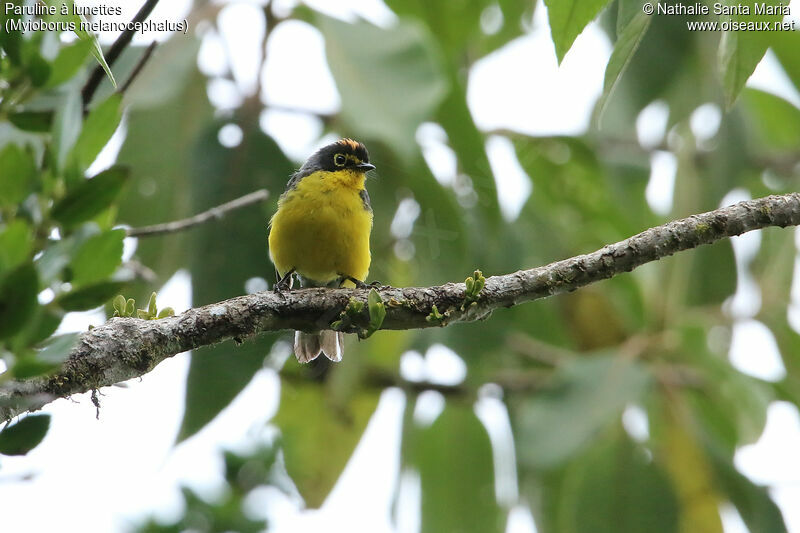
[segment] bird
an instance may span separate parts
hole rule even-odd
[[[373,215],[369,196],[365,187],[366,173],[375,169],[363,144],[348,137],[319,148],[290,178],[269,224],[269,256],[276,269],[276,292],[291,289],[295,275],[301,287],[364,287],[371,260],[370,243]],[[295,331],[294,352],[299,363],[307,363],[317,358],[321,353],[334,362],[341,361],[343,353],[343,333],[324,329],[316,332]]]

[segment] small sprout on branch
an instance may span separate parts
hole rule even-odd
[[[365,320],[364,314],[365,308],[364,303],[353,298],[350,299],[348,304],[340,314],[338,319],[330,324],[330,328],[337,331],[354,332],[362,339],[368,338],[370,336],[382,326],[386,313],[385,305],[377,291],[373,287],[369,292],[366,310],[368,315],[368,320]]]
[[[478,298],[485,285],[485,278],[480,270],[475,270],[472,276],[465,279],[466,288],[464,301],[461,307],[462,312],[467,307],[478,300]]]
[[[119,295],[113,300],[114,317],[133,317],[145,320],[154,320],[174,316],[174,310],[170,307],[165,307],[159,313],[156,303],[156,293],[153,292],[148,301],[147,309],[136,309],[135,299],[131,298],[126,300],[123,295]]]
[[[150,317],[156,317],[158,313],[157,314],[156,297],[156,293],[152,292],[148,302],[147,312]]]
[[[449,314],[449,311],[447,311],[443,314],[440,313],[436,305],[434,303],[430,314],[426,316],[426,321],[430,323],[437,323],[444,326],[446,318]]]
[[[344,311],[350,318],[356,318],[361,314],[364,305],[363,302],[359,301],[352,297]]]
[[[132,298],[131,298],[127,300],[125,310],[125,316],[129,317],[133,317],[136,311],[135,302],[136,301]]]
[[[354,298],[350,298],[348,304],[340,314],[339,318],[330,324],[331,329],[339,331],[346,331],[357,321],[360,315],[363,310],[364,304]]]
[[[115,317],[120,317],[129,316],[126,312],[127,302],[123,295],[118,295],[113,301],[114,314],[112,315]]]
[[[368,300],[369,323],[367,329],[359,332],[359,337],[363,339],[367,338],[380,328],[386,315],[386,308],[378,292],[373,288],[369,291]]]

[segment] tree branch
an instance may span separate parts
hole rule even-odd
[[[131,228],[127,230],[127,236],[132,237],[142,237],[181,231],[206,222],[210,220],[222,218],[226,213],[238,209],[266,200],[270,193],[265,189],[260,189],[236,199],[203,212],[188,218],[167,223],[148,226],[137,228]]]
[[[91,390],[143,375],[165,359],[181,352],[231,339],[240,340],[262,332],[297,329],[311,331],[330,327],[331,322],[338,319],[351,298],[366,303],[368,290],[309,288],[280,293],[265,292],[243,296],[189,310],[175,317],[149,321],[130,318],[113,318],[104,324],[84,333],[59,372],[52,376],[22,381],[11,381],[0,387],[0,420],[7,420],[25,411],[38,409],[53,399]],[[800,192],[747,201],[652,228],[620,242],[606,246],[592,253],[559,261],[546,266],[488,278],[475,303],[464,307],[465,283],[453,283],[427,288],[404,288],[382,287],[379,291],[388,311],[381,329],[408,329],[433,327],[485,319],[496,309],[570,291],[633,269],[641,265],[681,251],[754,230],[772,226],[784,227],[800,224]],[[366,304],[359,323],[349,329],[354,331],[368,323]],[[441,320],[428,320],[434,305],[445,318]]]
[[[120,94],[124,94],[136,78],[149,60],[159,43],[157,41],[153,41],[147,47],[139,60],[124,83],[116,92]]]
[[[135,28],[137,24],[145,21],[157,4],[159,0],[147,0],[138,11],[132,20],[128,28],[122,32],[105,55],[106,63],[110,69],[131,41],[136,32]],[[88,106],[97,89],[105,76],[105,71],[99,64],[94,70],[82,90],[82,98],[84,107]]]

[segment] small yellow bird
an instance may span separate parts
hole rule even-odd
[[[365,146],[351,139],[343,139],[319,149],[290,179],[278,203],[278,209],[270,221],[269,254],[278,275],[277,291],[292,288],[293,274],[298,277],[301,287],[320,287],[363,286],[369,269],[371,258],[369,243],[373,217],[369,196],[365,188],[366,172],[374,169]],[[299,362],[306,363],[323,354],[332,361],[340,361],[342,357],[343,337],[342,332],[323,330],[312,333],[295,331],[294,350]]]

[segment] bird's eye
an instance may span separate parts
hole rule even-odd
[[[336,154],[334,157],[334,161],[335,165],[341,167],[345,166],[346,162],[346,157],[342,154]]]

